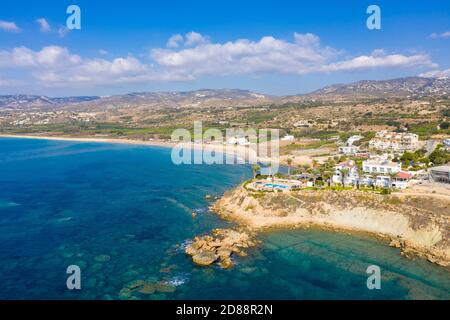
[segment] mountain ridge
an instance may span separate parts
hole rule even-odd
[[[450,78],[404,77],[395,79],[381,80],[363,80],[346,84],[336,84],[319,89],[310,93],[280,97],[241,89],[201,89],[189,91],[133,92],[103,97],[95,96],[50,97],[42,95],[28,95],[24,94],[12,95],[0,95],[0,109],[9,109],[13,110],[79,106],[84,107],[100,107],[120,105],[141,105],[189,107],[199,107],[211,105],[231,106],[237,103],[244,105],[257,105],[268,103],[298,102],[312,100],[351,100],[360,99],[391,98],[395,97],[404,98],[439,97],[450,95]]]

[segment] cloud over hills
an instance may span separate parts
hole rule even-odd
[[[427,54],[418,54],[406,55],[397,53],[389,54],[380,49],[366,55],[353,56],[339,49],[324,45],[316,34],[308,33],[294,33],[292,40],[280,39],[270,36],[265,36],[258,40],[239,39],[222,43],[214,42],[208,37],[196,32],[190,32],[184,35],[176,34],[168,39],[166,48],[152,48],[147,59],[139,59],[132,55],[110,59],[102,57],[85,57],[72,53],[66,48],[58,46],[47,46],[37,51],[26,47],[21,47],[0,51],[0,71],[18,71],[26,75],[26,80],[31,84],[46,87],[55,87],[93,85],[106,85],[128,83],[142,83],[150,81],[186,81],[196,79],[202,76],[213,76],[253,75],[274,73],[300,75],[316,73],[328,73],[367,70],[382,68],[438,68]],[[43,19],[39,23],[42,31],[49,30]]]

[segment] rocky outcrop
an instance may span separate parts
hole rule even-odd
[[[301,191],[286,193],[268,193],[254,192],[240,187],[226,194],[211,208],[224,218],[235,221],[255,231],[275,227],[287,227],[291,228],[315,226],[331,229],[364,232],[391,239],[391,245],[401,248],[403,255],[410,257],[419,255],[434,263],[450,267],[450,205],[449,201],[426,198],[419,199],[399,197],[392,195],[382,195],[353,191]]]
[[[235,254],[245,257],[246,253],[242,250],[256,245],[256,241],[253,239],[252,235],[248,232],[229,229],[214,229],[212,234],[194,238],[191,244],[186,247],[185,252],[192,257],[193,262],[201,266],[208,266],[217,262],[219,266],[226,269],[233,267],[234,263],[231,257]]]

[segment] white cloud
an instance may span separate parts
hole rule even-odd
[[[70,54],[68,49],[57,46],[48,46],[37,52],[25,47],[18,47],[9,52],[7,51],[0,51],[0,67],[7,68],[25,68],[29,67],[34,68],[62,68],[77,64],[79,64],[82,60],[80,56]]]
[[[168,47],[172,47],[175,43],[181,47],[175,48],[157,48],[150,51],[151,61],[145,62],[132,55],[110,59],[104,58],[106,51],[98,51],[98,57],[81,57],[60,46],[48,46],[37,51],[24,47],[17,47],[8,51],[0,51],[0,70],[15,71],[21,72],[21,79],[27,80],[30,85],[61,87],[103,85],[131,83],[144,83],[150,81],[165,81],[194,80],[203,75],[212,76],[246,75],[250,76],[267,73],[275,73],[301,75],[315,73],[327,73],[364,70],[382,68],[416,68],[427,67],[431,69],[438,68],[427,54],[414,53],[409,55],[395,54],[388,54],[382,49],[377,49],[367,55],[343,57],[342,51],[323,45],[318,36],[309,33],[305,34],[294,33],[292,41],[267,36],[255,41],[243,39],[221,43],[211,43],[208,38],[198,34],[192,34],[169,39]]]
[[[435,67],[428,55],[420,54],[407,56],[398,54],[387,55],[383,49],[378,49],[368,56],[363,55],[349,59],[342,60],[340,51],[330,47],[322,45],[318,36],[309,33],[305,34],[295,33],[293,42],[275,38],[271,36],[266,36],[257,41],[252,41],[244,39],[222,43],[203,43],[191,48],[183,48],[178,50],[170,49],[153,49],[150,55],[160,66],[181,72],[191,76],[208,75],[229,75],[252,74],[274,72],[290,74],[301,74],[358,70],[391,67],[418,67],[422,66]]]
[[[447,32],[439,33],[432,33],[429,37],[432,39],[446,38],[450,38],[450,31],[445,31]]]
[[[46,19],[44,18],[40,18],[35,21],[39,24],[40,30],[40,31],[45,33],[50,32],[52,30],[50,25]]]
[[[190,47],[209,43],[210,41],[209,37],[201,35],[201,34],[193,31],[184,35],[184,36],[180,34],[176,34],[170,37],[167,42],[166,46],[173,49],[178,48],[183,45],[183,46]]]
[[[6,21],[0,20],[0,30],[2,30],[8,32],[19,32],[22,30],[15,24],[17,23]]]
[[[450,77],[450,67],[449,69],[443,70],[434,70],[423,73],[422,73],[418,76],[425,77],[433,78],[446,77]]]
[[[310,33],[304,34],[300,34],[295,32],[294,35],[295,42],[299,45],[303,46],[314,45],[319,45],[320,43],[320,39],[319,37],[315,35]]]
[[[168,72],[164,70],[155,71],[152,66],[143,63],[133,56],[121,57],[110,60],[99,58],[83,58],[78,55],[70,53],[67,48],[56,46],[43,47],[40,51],[35,51],[25,47],[19,47],[15,48],[10,51],[0,51],[0,69],[5,70],[15,69],[24,71],[24,76],[26,75],[33,83],[41,86],[50,87],[85,86],[96,85],[105,85],[129,83],[142,83],[146,81],[168,81],[185,80],[192,79],[188,76],[174,72]]]
[[[60,38],[64,38],[70,31],[70,29],[69,29],[65,26],[60,26],[58,29],[57,33]]]
[[[200,45],[202,44],[209,43],[209,38],[204,36],[199,33],[194,32],[190,32],[185,35],[186,41],[185,40],[185,45],[190,46]]]
[[[405,68],[421,66],[437,67],[432,62],[428,55],[417,55],[407,56],[396,54],[391,55],[377,56],[360,56],[353,59],[329,64],[317,69],[319,71],[331,72],[344,71],[353,71],[379,68],[398,67]]]
[[[98,52],[99,54],[105,56],[103,55],[108,55],[109,53],[107,50],[102,49],[98,50]]]
[[[171,36],[168,41],[167,43],[167,47],[172,48],[177,48],[179,47],[181,42],[183,42],[184,38],[183,36],[179,34],[174,34],[176,35]]]

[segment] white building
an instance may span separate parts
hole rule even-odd
[[[250,144],[246,137],[232,137],[227,140],[227,144],[230,145],[236,145],[245,146]]]
[[[415,151],[420,148],[419,138],[420,137],[416,134],[405,132],[400,133],[384,131],[379,131],[376,135],[369,143],[369,147],[373,149],[384,151],[396,151],[400,152],[409,151]]]
[[[354,146],[354,143],[362,139],[363,139],[363,137],[358,135],[353,135],[355,136],[351,136],[347,141],[346,144],[338,147],[338,152],[341,154],[354,156],[355,155],[359,152],[359,148],[358,146]]]
[[[300,120],[294,124],[295,127],[300,128],[310,128],[316,125],[316,122],[312,120]]]
[[[351,145],[350,146],[346,145],[347,146],[339,146],[338,150],[340,154],[348,155],[352,155],[352,156],[356,155],[359,151],[359,147]]]
[[[390,174],[399,173],[401,170],[401,163],[393,162],[386,159],[386,158],[381,157],[379,158],[374,158],[364,161],[363,162],[363,170],[365,173],[376,174]]]
[[[363,139],[363,137],[359,135],[353,135],[355,136],[351,136],[347,141],[347,145],[349,146],[353,146],[354,143]]]
[[[292,135],[286,135],[280,139],[282,140],[280,141],[294,141],[295,139],[296,138]]]
[[[334,167],[335,171],[331,181],[334,183],[343,183],[343,181],[345,185],[356,185],[359,178],[357,166],[355,165],[354,161],[350,160],[351,161],[344,162],[339,164]]]
[[[383,176],[377,176],[375,180],[375,185],[376,187],[385,188],[406,189],[409,185],[409,183],[412,177],[412,175],[406,172],[400,172],[394,177],[387,176],[381,175]]]

